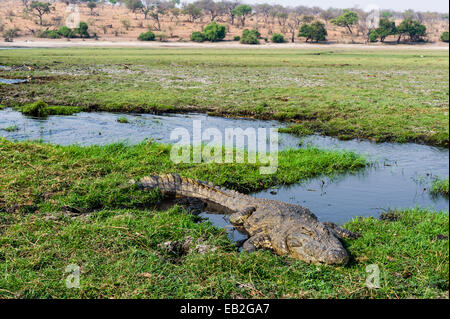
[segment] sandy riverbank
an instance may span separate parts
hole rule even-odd
[[[276,44],[272,43],[257,45],[243,45],[237,42],[230,41],[226,41],[219,43],[205,43],[183,42],[157,42],[121,41],[105,41],[91,40],[73,39],[69,41],[65,40],[52,40],[20,39],[13,42],[4,42],[0,43],[0,47],[51,48],[74,47],[104,47],[111,48],[115,47],[122,48],[130,47],[147,48],[211,48],[218,49],[222,48],[235,49],[243,48],[268,49],[315,49],[328,48],[351,49],[402,49],[425,50],[449,50],[449,45],[444,43],[420,44],[402,44],[398,45],[388,44],[340,44],[334,43],[326,44],[292,43]]]

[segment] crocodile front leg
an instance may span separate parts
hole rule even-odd
[[[356,239],[360,237],[360,235],[356,233],[352,232],[341,227],[334,223],[330,222],[324,222],[323,224],[337,237],[342,239],[346,238],[347,239]]]
[[[247,208],[241,211],[239,211],[230,215],[230,221],[233,225],[238,226],[242,226],[244,223],[246,219],[248,219],[253,212],[255,212],[256,208],[252,206],[251,207],[247,207]]]

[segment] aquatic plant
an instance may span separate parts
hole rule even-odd
[[[129,123],[129,122],[128,118],[127,118],[123,116],[119,117],[117,120],[117,122],[122,123]]]
[[[434,180],[430,191],[432,194],[437,195],[449,196],[449,178],[443,179],[439,179],[439,178],[435,180]]]
[[[7,128],[3,128],[4,131],[10,132],[14,132],[19,130],[19,128],[15,123],[14,125],[6,127]]]
[[[45,102],[41,101],[39,101],[34,103],[26,105],[21,108],[21,112],[26,115],[38,117],[46,117],[48,114],[48,106]]]

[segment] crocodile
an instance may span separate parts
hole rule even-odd
[[[230,221],[234,226],[242,228],[250,235],[243,245],[243,250],[250,252],[260,249],[269,249],[279,255],[286,255],[305,262],[314,264],[345,265],[349,260],[349,254],[343,245],[342,238],[355,238],[359,236],[332,223],[323,223],[307,208],[297,205],[274,200],[253,197],[221,187],[217,187],[211,183],[199,181],[173,174],[163,174],[165,175],[143,177],[139,182],[129,181],[146,190],[158,188],[165,197],[184,197],[193,198],[219,205],[230,212]]]

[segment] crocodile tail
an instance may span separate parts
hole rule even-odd
[[[151,189],[158,188],[166,196],[189,197],[209,201],[225,207],[233,211],[239,211],[248,205],[247,196],[240,194],[237,192],[219,188],[210,183],[207,183],[189,178],[179,176],[178,174],[163,174],[165,175],[143,177],[137,185],[145,189]]]

